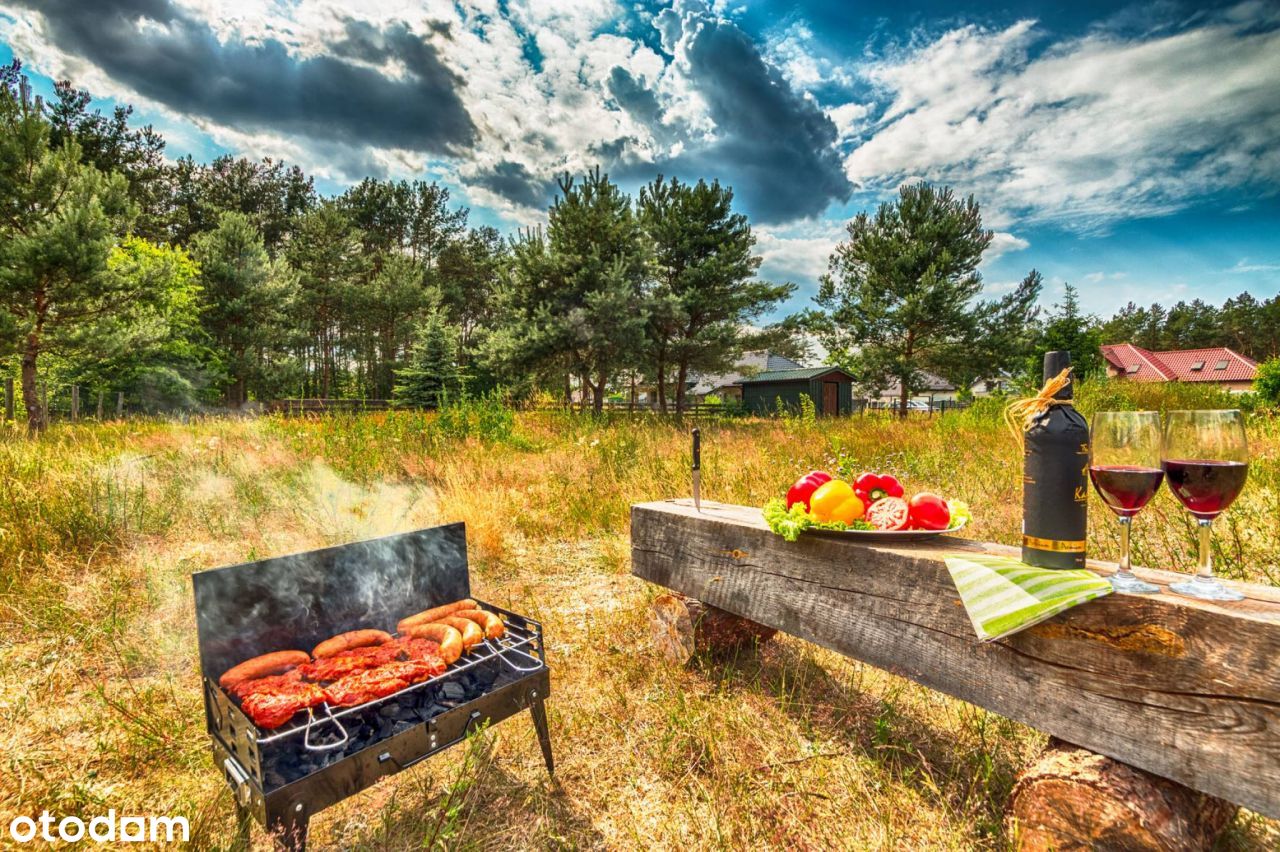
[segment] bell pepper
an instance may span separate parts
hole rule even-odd
[[[832,479],[831,475],[824,471],[815,470],[799,478],[787,492],[786,505],[788,509],[797,503],[803,503],[807,512],[810,507],[810,499],[815,491],[822,485]]]
[[[894,497],[901,498],[904,493],[903,487],[894,476],[886,474],[876,474],[869,472],[863,472],[855,482],[854,493],[868,506],[876,501],[885,497]]]

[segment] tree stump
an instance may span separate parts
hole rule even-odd
[[[674,665],[684,665],[696,654],[708,654],[719,657],[751,649],[773,637],[776,630],[693,599],[673,594],[662,594],[655,599],[650,612],[650,628],[653,644],[667,661]]]
[[[1021,850],[1065,852],[1069,850],[1125,850],[1129,852],[1186,852],[1210,849],[1215,839],[1235,815],[1235,805],[1104,756],[1052,739],[1048,749],[1020,778],[1012,791],[1006,817],[1007,828]]]

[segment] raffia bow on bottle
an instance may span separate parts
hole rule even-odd
[[[1071,383],[1071,367],[1066,367],[1056,376],[1048,380],[1036,395],[1014,401],[1006,407],[1004,414],[1006,423],[1017,441],[1022,444],[1026,432],[1030,430],[1036,419],[1054,405],[1071,404],[1072,400],[1063,400],[1055,399],[1056,394]]]

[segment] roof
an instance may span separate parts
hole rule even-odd
[[[916,394],[924,391],[945,392],[956,391],[956,386],[945,379],[933,373],[926,371],[918,371],[918,380],[916,384]],[[882,395],[893,397],[901,396],[901,385],[898,381],[884,389]]]
[[[1185,382],[1215,382],[1252,381],[1256,374],[1258,363],[1226,347],[1216,347],[1186,350],[1150,351],[1128,343],[1101,346],[1103,357],[1126,380],[1145,382],[1180,381]]]
[[[820,367],[780,370],[767,371],[742,380],[740,384],[774,383],[796,381],[805,381],[834,372],[838,372],[852,381],[853,376],[841,368],[833,366],[822,366]]]
[[[738,384],[746,377],[764,372],[803,369],[802,365],[788,358],[769,351],[745,353],[735,366],[734,371],[721,374],[696,374],[690,377],[691,386],[690,393],[699,396],[707,395],[720,389]]]

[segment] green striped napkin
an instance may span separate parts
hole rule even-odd
[[[1110,583],[1087,570],[1061,570],[1033,567],[1012,558],[989,555],[946,558],[946,564],[977,634],[983,642],[998,639],[1045,620],[1075,605],[1109,594],[1112,590]]]

